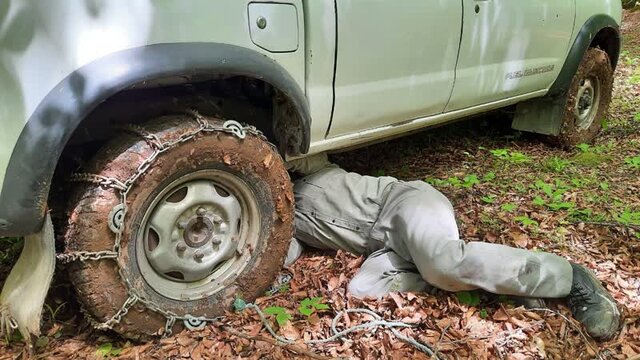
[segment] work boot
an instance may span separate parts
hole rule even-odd
[[[583,266],[571,263],[573,271],[573,278],[572,287],[568,299],[568,303],[574,318],[581,322],[592,337],[601,340],[606,340],[611,338],[616,334],[620,324],[620,313],[616,305],[615,301],[602,285],[592,272]]]

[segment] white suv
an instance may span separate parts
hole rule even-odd
[[[544,134],[565,147],[594,139],[610,101],[613,73],[620,51],[621,0],[379,0],[264,0],[94,0],[0,1],[0,236],[27,236],[33,265],[54,263],[52,228],[57,236],[58,264],[67,263],[80,301],[96,328],[113,329],[131,338],[171,331],[175,322],[194,327],[222,313],[237,296],[250,300],[262,293],[277,273],[293,232],[293,195],[283,159],[365,144],[517,103],[514,128]],[[29,290],[39,285],[29,283],[28,265],[16,268],[12,285]],[[3,300],[15,316],[20,301],[14,297]],[[49,246],[30,245],[36,237]],[[50,210],[53,225],[45,221]]]

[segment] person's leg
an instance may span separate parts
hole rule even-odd
[[[383,213],[389,216],[389,240],[392,248],[397,247],[410,256],[421,274],[427,282],[439,288],[450,291],[481,289],[498,294],[532,297],[558,298],[567,296],[570,292],[572,281],[572,267],[568,261],[556,255],[540,252],[534,252],[491,243],[473,242],[466,243],[459,238],[454,212],[449,200],[436,190],[425,184],[414,190],[409,189],[403,193],[399,191],[397,200],[388,202],[394,209],[385,209]]]
[[[429,292],[432,288],[424,280],[418,272],[414,264],[403,259],[390,249],[381,249],[371,254],[365,261],[358,272],[348,285],[348,292],[357,298],[374,297],[381,297],[391,292]]]
[[[588,333],[595,338],[607,339],[615,335],[620,324],[620,314],[612,297],[589,270],[553,254],[523,250],[495,244],[475,242],[466,243],[458,238],[453,208],[445,197],[430,186],[420,185],[418,189],[403,195],[401,191],[397,194],[395,201],[389,201],[392,209],[384,209],[381,215],[389,216],[385,221],[389,243],[411,257],[424,279],[434,286],[451,291],[469,290],[479,288],[498,294],[546,298],[566,298],[575,318],[584,324]]]

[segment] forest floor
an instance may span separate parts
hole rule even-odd
[[[583,145],[569,152],[548,146],[537,137],[509,130],[509,115],[503,112],[496,113],[335,156],[334,160],[349,170],[371,175],[390,175],[405,180],[426,180],[450,198],[456,210],[462,238],[469,241],[483,241],[558,254],[592,269],[618,302],[625,318],[620,335],[607,342],[596,342],[584,335],[562,302],[551,302],[552,312],[529,311],[516,307],[507,299],[480,292],[425,294],[393,294],[381,300],[360,301],[346,295],[346,285],[364,259],[344,253],[309,253],[283,272],[292,275],[292,279],[275,293],[254,301],[261,308],[280,314],[281,325],[269,314],[268,320],[280,335],[297,340],[294,346],[275,344],[252,309],[230,313],[225,319],[200,331],[186,332],[143,344],[129,342],[114,334],[92,330],[80,316],[67,282],[62,279],[53,283],[43,317],[44,334],[33,343],[32,358],[214,359],[221,358],[280,358],[323,357],[417,359],[430,358],[410,345],[399,340],[389,330],[359,331],[327,344],[304,346],[303,340],[331,336],[331,320],[338,311],[348,308],[367,308],[389,320],[400,320],[416,325],[400,331],[437,349],[441,358],[576,359],[640,359],[640,12],[625,14],[623,51],[617,71],[613,100],[603,133],[592,146]],[[18,338],[0,340],[0,359],[25,358],[28,350]],[[0,239],[14,250],[0,254],[0,273],[7,273],[20,248],[20,243],[10,239]],[[338,327],[352,326],[372,319],[367,315],[350,314],[341,317]]]

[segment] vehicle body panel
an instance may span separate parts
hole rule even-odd
[[[329,136],[332,137],[402,122],[411,119],[442,113],[449,98],[453,83],[461,29],[462,13],[460,2],[448,0],[405,0],[396,2],[361,0],[338,0],[337,4],[338,20],[338,42],[335,90],[336,94],[335,109]]]
[[[459,62],[456,71],[456,82],[451,100],[447,106],[447,111],[457,110],[549,88],[559,73],[568,50],[574,26],[575,0],[532,0],[528,1],[514,0],[463,0],[465,15]]]

